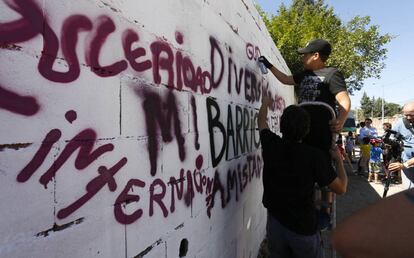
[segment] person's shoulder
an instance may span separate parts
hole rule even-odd
[[[309,70],[302,70],[300,71],[299,71],[293,74],[293,77],[296,83],[300,82],[305,76],[307,76],[313,72]]]
[[[344,78],[342,74],[337,68],[333,67],[325,67],[319,70],[319,72],[320,74],[325,76],[327,84],[328,82],[329,84],[332,80],[336,82],[341,82],[345,79]]]
[[[327,70],[325,71],[330,72],[339,72],[339,70],[335,67],[328,66],[324,68]]]
[[[328,75],[330,76],[336,72],[339,72],[337,68],[333,67],[326,66],[328,67],[324,67],[320,69],[312,71],[315,72],[313,73]]]
[[[405,128],[404,124],[402,120],[402,118],[399,118],[393,123],[392,128],[391,130],[399,133],[402,133],[403,129]]]
[[[260,131],[260,137],[263,138],[269,138],[280,139],[280,136],[279,136],[273,132],[268,128],[265,128]]]
[[[268,128],[262,128],[264,129],[260,130],[260,134],[275,134]]]
[[[395,129],[401,127],[403,124],[403,119],[402,118],[398,118],[397,120],[392,127],[392,129]]]

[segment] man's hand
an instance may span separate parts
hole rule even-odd
[[[264,56],[260,56],[258,59],[259,62],[263,63],[264,66],[271,71],[276,78],[282,83],[288,85],[294,85],[295,83],[295,82],[292,75],[288,75],[282,72],[270,63]]]
[[[390,163],[388,167],[388,170],[391,172],[395,172],[403,169],[404,167],[404,165],[402,163],[398,162],[393,162],[395,163]]]
[[[262,105],[266,107],[269,107],[271,104],[272,102],[272,98],[271,100],[270,96],[266,95],[262,95]]]
[[[329,123],[331,130],[331,132],[336,133],[340,133],[342,130],[343,129],[343,125],[344,123],[338,119],[332,119]]]
[[[267,57],[261,56],[260,56],[258,60],[259,60],[259,62],[263,63],[267,69],[270,69],[274,66],[265,58]]]

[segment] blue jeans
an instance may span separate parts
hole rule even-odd
[[[302,235],[294,232],[288,229],[277,221],[278,220],[268,213],[267,220],[266,232],[268,244],[269,254],[270,252],[270,258],[288,258],[292,257],[297,258],[317,258],[321,257],[321,242],[319,232],[313,235]]]

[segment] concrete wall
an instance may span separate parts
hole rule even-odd
[[[257,114],[263,92],[272,96],[274,103],[269,117],[272,128],[278,131],[278,122],[282,109],[293,102],[293,88],[282,86],[273,76],[261,74],[256,60],[260,53],[267,55],[281,70],[289,71],[250,0],[178,0],[174,1],[94,0],[0,0],[0,192],[0,257],[178,257],[180,253],[186,257],[255,257],[264,234],[266,215],[261,203],[262,187],[262,162],[257,128]]]

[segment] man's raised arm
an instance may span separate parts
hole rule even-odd
[[[265,56],[260,56],[259,58],[259,62],[262,62],[265,66],[266,68],[270,70],[281,83],[289,85],[294,85],[295,83],[293,77],[294,76],[291,76],[287,75],[279,70],[268,61]]]

